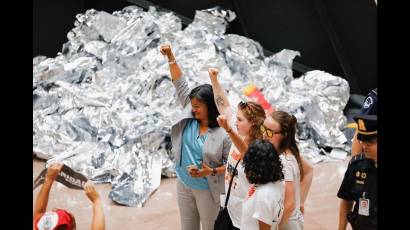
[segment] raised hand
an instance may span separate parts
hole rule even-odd
[[[216,79],[218,75],[219,72],[217,68],[209,68],[208,71],[209,75],[211,79]]]
[[[61,163],[57,163],[50,165],[47,170],[47,173],[46,178],[49,180],[54,181],[58,175],[61,170],[63,166],[63,164]]]
[[[89,180],[89,182],[88,180],[84,186],[84,189],[87,196],[92,203],[93,203],[99,199],[99,195],[95,188],[94,184]]]
[[[160,50],[161,54],[167,56],[168,59],[173,59],[173,54],[171,48],[169,44],[163,44],[162,46],[161,44]]]

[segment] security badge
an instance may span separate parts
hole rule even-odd
[[[359,199],[359,209],[358,214],[364,216],[369,216],[369,212],[370,200],[365,198],[365,196],[366,192],[363,192],[362,198]],[[357,177],[356,183],[359,184],[364,184],[364,180],[368,175],[364,172],[357,171],[356,174],[356,179]],[[363,179],[363,180],[359,180],[359,179]]]
[[[370,200],[365,198],[365,192],[363,192],[363,197],[359,199],[359,207],[358,214],[364,216],[369,216],[369,212]]]

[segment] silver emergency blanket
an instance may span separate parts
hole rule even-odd
[[[194,21],[183,30],[181,20],[171,12],[158,12],[153,6],[147,11],[135,6],[130,6],[112,14],[92,9],[76,16],[75,26],[67,35],[68,41],[54,59],[41,56],[33,58],[33,153],[39,157],[48,160],[47,164],[60,161],[98,183],[110,183],[114,186],[108,197],[120,204],[130,206],[142,206],[153,192],[159,187],[161,175],[175,177],[173,156],[170,151],[170,127],[182,108],[177,102],[174,89],[170,81],[167,60],[159,53],[159,45],[166,43],[171,44],[175,55],[189,85],[193,87],[199,84],[210,83],[207,70],[210,66],[220,69],[220,83],[229,91],[228,96],[233,106],[241,100],[246,100],[242,90],[251,82],[261,89],[269,102],[275,107],[295,114],[299,122],[298,136],[302,154],[315,163],[327,159],[327,155],[319,154],[322,147],[346,148],[346,139],[341,131],[347,121],[342,112],[349,96],[349,85],[344,79],[319,71],[312,71],[297,79],[293,79],[291,67],[294,57],[300,55],[298,51],[284,50],[266,58],[259,43],[245,37],[233,34],[225,34],[227,24],[236,17],[234,12],[218,8],[196,11]]]

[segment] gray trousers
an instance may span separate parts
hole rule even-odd
[[[219,203],[215,203],[212,197],[210,190],[197,190],[191,189],[187,187],[178,180],[177,181],[177,192],[178,204],[180,212],[181,226],[181,230],[200,230],[200,222],[202,226],[202,230],[214,230],[214,222],[218,214],[219,210]]]

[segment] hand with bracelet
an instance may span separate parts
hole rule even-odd
[[[167,56],[168,62],[170,65],[175,64],[176,64],[176,61],[172,51],[170,45],[166,44],[167,45],[163,45],[160,47],[160,51],[162,55]]]

